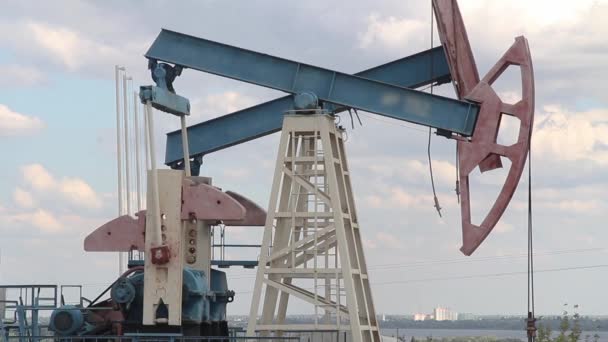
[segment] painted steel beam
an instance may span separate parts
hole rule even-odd
[[[466,135],[471,135],[479,108],[475,104],[397,86],[264,54],[163,29],[146,54],[146,58],[170,63],[197,70],[294,94],[309,92],[316,94],[320,100],[381,115]]]
[[[189,149],[192,156],[198,156],[210,153],[280,131],[282,123],[284,112],[293,108],[293,97],[289,95],[203,122],[188,127]],[[443,47],[437,47],[360,72],[355,75],[404,87],[415,88],[434,83],[450,83],[451,77]],[[179,161],[183,158],[181,129],[167,134],[166,151],[166,164],[169,165]],[[334,108],[334,112],[338,112],[348,109],[345,107]]]
[[[163,29],[146,54],[146,58],[170,63],[287,92],[293,94],[304,92],[313,92],[323,101],[378,114],[423,125],[454,132],[467,136],[472,134],[479,108],[476,104],[447,98],[364,78],[296,62],[195,37]]]

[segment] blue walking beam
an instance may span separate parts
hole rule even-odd
[[[188,127],[189,149],[191,156],[201,156],[280,131],[285,111],[293,109],[293,96],[289,95],[229,114],[196,124]],[[355,75],[396,85],[411,88],[421,87],[434,83],[446,83],[451,81],[451,76],[442,46],[431,49],[360,72]],[[166,164],[171,165],[183,159],[181,129],[167,134],[166,151]],[[334,109],[336,113],[349,108],[342,107]]]
[[[468,136],[472,134],[480,107],[476,104],[434,95],[411,89],[296,62],[195,37],[163,29],[145,56],[152,61],[161,61],[174,64],[180,67],[190,68],[287,92],[291,94],[314,93],[322,102],[369,112]],[[274,102],[278,110],[293,109],[293,101],[285,108],[286,100],[279,99]],[[220,134],[243,127],[243,121],[225,127]],[[168,148],[166,162],[181,160],[168,154],[173,153]],[[192,154],[200,156],[200,149],[193,148]],[[214,140],[209,136],[204,136],[200,138]],[[191,135],[191,146],[194,140]]]

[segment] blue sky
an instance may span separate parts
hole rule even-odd
[[[0,176],[0,282],[85,283],[85,295],[92,296],[115,278],[117,270],[115,255],[82,252],[82,239],[93,229],[116,216],[115,128],[113,65],[125,65],[137,84],[151,84],[143,55],[161,27],[342,71],[354,72],[430,48],[430,3],[426,1],[320,1],[290,2],[182,1],[178,3],[160,0],[143,3],[76,1],[60,2],[6,1],[0,16],[0,145],[4,161]],[[533,141],[535,225],[538,270],[606,265],[608,259],[606,222],[608,206],[608,106],[606,80],[608,76],[608,48],[606,44],[608,5],[605,1],[498,1],[462,0],[460,4],[481,75],[485,73],[520,34],[529,39],[536,75],[536,122]],[[423,128],[362,114],[363,127],[348,132],[348,148],[354,187],[378,313],[428,312],[438,304],[463,312],[525,314],[525,275],[495,276],[487,275],[525,271],[527,182],[523,181],[501,223],[472,257],[460,255],[460,213],[454,194],[454,143],[437,137],[433,141],[433,157],[439,198],[445,212],[442,220],[434,212],[426,161],[426,135]],[[202,172],[223,188],[235,190],[267,206],[278,136],[274,135],[207,156]],[[221,115],[282,95],[276,92],[188,70],[174,84],[179,93],[191,99],[194,108],[190,123]],[[563,303],[578,303],[582,314],[605,314],[607,267],[537,274],[537,312],[558,314]],[[230,285],[238,294],[230,312],[237,314],[248,312],[253,271],[233,269]],[[476,216],[495,196],[499,175],[476,179]],[[165,133],[178,127],[175,119],[159,116],[156,141],[162,161]],[[235,229],[228,237],[235,242],[260,241],[261,229]],[[518,89],[515,78],[509,77],[495,89],[504,97],[513,97]],[[437,89],[437,93],[454,96],[450,84]]]

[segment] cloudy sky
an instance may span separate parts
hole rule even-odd
[[[0,12],[0,146],[4,161],[0,176],[0,282],[5,283],[84,283],[85,296],[92,297],[118,274],[116,255],[82,252],[82,239],[93,229],[116,216],[114,64],[125,65],[137,84],[151,84],[143,55],[162,27],[345,72],[357,72],[431,47],[430,1],[281,1],[245,2],[212,0],[171,2],[65,1],[59,3],[6,0]],[[481,76],[486,73],[519,34],[527,36],[533,57],[536,81],[536,116],[533,143],[533,187],[538,313],[559,313],[564,303],[578,303],[582,314],[606,314],[608,270],[608,176],[608,104],[605,81],[608,77],[607,1],[497,1],[461,0],[460,4]],[[427,129],[363,113],[363,126],[349,131],[347,147],[377,311],[396,314],[427,312],[439,304],[461,312],[526,314],[526,263],[527,181],[523,180],[507,213],[487,240],[471,258],[460,254],[460,212],[453,189],[455,181],[454,142],[434,137],[432,151],[436,185],[445,216],[439,218],[434,210],[426,157]],[[221,187],[243,193],[266,207],[278,137],[273,135],[207,156],[202,171]],[[191,124],[281,96],[276,92],[188,70],[174,83],[179,94],[189,97],[193,105]],[[494,175],[476,174],[473,183],[474,217],[482,217],[497,193],[504,172]],[[234,269],[228,284],[238,293],[230,313],[240,314],[248,312],[254,271]],[[164,134],[178,126],[175,118],[158,118],[157,129],[158,155],[164,155]],[[504,99],[518,98],[519,85],[511,73],[495,87]],[[228,232],[228,239],[235,243],[261,240],[261,228]],[[438,88],[438,93],[454,96],[449,85]]]

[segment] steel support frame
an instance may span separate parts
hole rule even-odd
[[[266,224],[248,326],[247,335],[252,336],[257,332],[264,336],[273,331],[277,337],[284,331],[301,330],[307,328],[299,324],[286,324],[284,320],[290,295],[314,305],[316,314],[325,313],[322,323],[316,318],[313,328],[350,331],[355,342],[378,342],[380,339],[361,240],[341,131],[337,129],[332,117],[325,115],[287,115],[284,120]],[[301,286],[300,279],[312,279],[314,283],[313,290]],[[257,321],[260,306],[262,310],[261,320]],[[335,314],[334,321],[330,321],[330,313]]]

